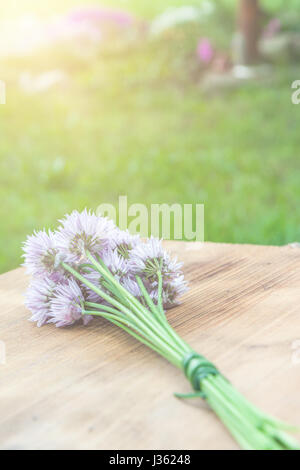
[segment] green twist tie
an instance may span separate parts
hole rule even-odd
[[[182,364],[185,375],[190,382],[192,386],[196,393],[185,394],[175,393],[174,395],[179,398],[193,398],[200,397],[206,400],[206,395],[201,389],[202,381],[206,378],[211,375],[216,375],[220,374],[219,370],[209,361],[204,357],[195,352],[191,352],[186,355],[183,360]]]

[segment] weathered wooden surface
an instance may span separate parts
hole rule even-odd
[[[6,344],[6,365],[0,365],[0,448],[5,449],[129,449],[234,449],[238,447],[217,419],[200,400],[185,402],[174,398],[171,393],[189,391],[189,386],[181,372],[115,327],[100,319],[94,321],[87,328],[80,325],[60,330],[50,325],[39,328],[27,321],[28,313],[23,305],[23,294],[28,282],[23,270],[19,269],[0,276],[0,340]],[[300,426],[300,249],[291,247],[234,246],[218,244],[178,243],[167,244],[185,263],[185,273],[192,287],[180,306],[168,312],[170,322],[193,347],[213,360],[242,392],[255,403],[280,418]]]

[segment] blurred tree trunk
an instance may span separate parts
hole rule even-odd
[[[258,62],[259,59],[258,42],[260,35],[260,25],[261,13],[258,0],[239,0],[238,13],[238,26],[239,32],[241,36],[243,61],[244,65],[250,65]]]

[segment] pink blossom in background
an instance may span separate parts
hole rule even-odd
[[[281,28],[281,23],[279,19],[277,18],[272,18],[269,22],[265,28],[263,32],[263,36],[269,38],[273,37],[280,32]]]
[[[214,54],[214,50],[211,43],[209,39],[205,38],[199,40],[197,47],[197,56],[200,61],[206,64],[210,63],[213,58]]]
[[[118,9],[109,8],[85,7],[73,9],[63,15],[59,15],[46,19],[42,19],[34,15],[23,15],[16,19],[12,20],[2,20],[0,17],[0,56],[19,56],[32,54],[50,46],[54,46],[62,42],[72,42],[74,40],[78,42],[83,42],[84,46],[89,42],[97,44],[110,38],[110,33],[124,37],[140,24],[136,17],[129,12]]]
[[[85,8],[77,8],[72,10],[64,16],[58,18],[58,20],[50,27],[49,34],[49,39],[54,42],[79,38],[87,39],[94,42],[100,42],[105,36],[105,32],[111,28],[122,30],[129,28],[134,25],[135,19],[133,15],[121,10],[106,8],[89,7]]]
[[[70,21],[79,22],[89,22],[104,23],[111,23],[116,25],[120,27],[128,27],[132,25],[135,21],[133,15],[127,12],[120,10],[108,8],[87,7],[85,8],[77,8],[73,10],[68,14],[66,18]]]

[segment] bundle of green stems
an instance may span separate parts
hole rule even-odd
[[[77,270],[66,263],[62,263],[63,268],[74,276],[78,281],[90,289],[103,299],[103,303],[84,302],[82,306],[82,314],[102,317],[119,327],[139,341],[159,354],[176,367],[182,370],[194,389],[191,394],[174,394],[180,398],[203,398],[220,419],[242,448],[248,450],[300,450],[298,442],[287,434],[286,430],[294,430],[294,428],[274,419],[261,411],[249,402],[243,395],[239,393],[214,365],[203,356],[195,352],[176,332],[170,325],[166,317],[162,300],[162,274],[158,267],[157,272],[158,294],[158,300],[154,303],[150,297],[140,277],[136,275],[136,280],[142,293],[142,301],[126,290],[112,274],[99,256],[94,257],[87,251],[88,262]],[[101,275],[102,281],[101,286],[96,285],[85,277],[84,272],[96,271]]]

